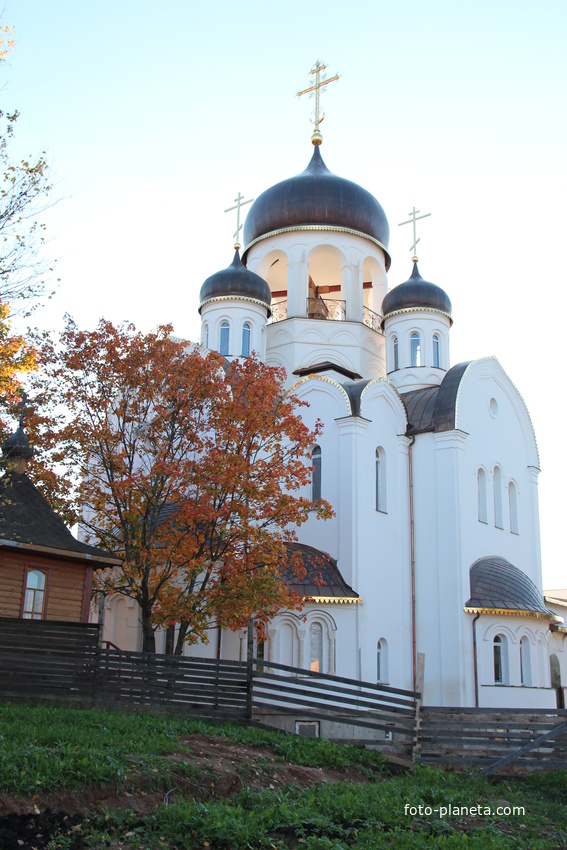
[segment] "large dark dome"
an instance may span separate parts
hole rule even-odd
[[[448,296],[442,288],[423,279],[419,273],[417,263],[414,263],[412,274],[407,281],[393,288],[384,298],[382,304],[382,314],[384,319],[389,315],[396,312],[411,309],[433,310],[444,314],[451,318],[452,308],[451,302]]]
[[[260,276],[245,268],[240,259],[238,250],[236,250],[233,261],[229,267],[214,274],[207,278],[201,287],[199,312],[205,303],[216,298],[229,297],[242,297],[264,302],[269,309],[271,302],[271,293],[268,284]]]
[[[262,193],[255,201],[248,212],[244,226],[244,242],[247,247],[258,238],[283,229],[302,229],[311,226],[323,226],[345,228],[368,236],[380,243],[386,254],[386,269],[390,264],[390,258],[387,252],[389,237],[389,225],[383,209],[376,199],[366,190],[354,183],[331,173],[323,162],[318,144],[307,168],[301,174],[281,182]]]

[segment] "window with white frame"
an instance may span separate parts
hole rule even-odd
[[[503,521],[502,490],[502,473],[499,466],[495,466],[493,473],[493,485],[494,507],[494,526],[502,530],[504,528]]]
[[[410,363],[412,367],[421,367],[421,341],[419,333],[413,332],[410,337]]]
[[[525,686],[529,686],[532,684],[531,679],[531,669],[530,646],[528,637],[525,634],[520,640],[520,660],[521,680],[521,684]]]
[[[509,516],[510,514],[510,532],[514,534],[519,534],[518,519],[517,492],[516,486],[514,482],[510,482],[508,486]]]
[[[507,684],[508,680],[508,668],[507,641],[506,637],[502,635],[496,635],[493,642],[493,653],[494,675],[494,680],[495,684]]]
[[[310,647],[310,662],[309,669],[313,672],[323,672],[323,631],[322,624],[318,622],[315,622],[310,625],[309,633]]]
[[[388,674],[388,645],[386,639],[380,638],[377,643],[377,682],[382,683],[386,683],[389,681]]]
[[[440,339],[438,334],[433,334],[432,341],[433,354],[433,358],[432,363],[433,367],[439,368],[440,364]]]
[[[45,611],[46,591],[46,573],[36,570],[28,570],[26,577],[26,587],[25,585],[22,613],[22,618],[27,619],[39,620],[43,619]]]
[[[488,523],[487,500],[487,483],[486,472],[481,466],[477,472],[478,507],[478,521],[484,523]]]
[[[322,455],[320,446],[315,446],[312,451],[312,470],[311,497],[312,501],[317,501],[321,499],[322,463]]]
[[[229,356],[230,330],[228,321],[223,321],[220,328],[220,340],[219,353],[224,356]]]
[[[387,513],[387,502],[386,497],[387,493],[386,484],[386,461],[385,452],[382,447],[377,447],[375,453],[375,505],[376,511]]]
[[[250,355],[251,339],[251,326],[249,322],[245,322],[243,325],[242,334],[242,357],[247,357]]]
[[[394,335],[393,340],[393,370],[395,371],[399,369],[399,348],[398,337]]]

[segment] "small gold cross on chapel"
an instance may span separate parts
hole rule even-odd
[[[244,196],[239,193],[235,199],[235,205],[230,207],[225,210],[225,213],[237,209],[237,227],[233,237],[235,240],[234,250],[240,249],[239,234],[243,226],[240,222],[240,211],[241,207],[252,202],[255,199],[250,199],[245,201],[243,200]]]
[[[416,220],[422,219],[431,215],[431,213],[421,214],[423,215],[417,215],[420,211],[415,209],[415,205],[409,214],[410,218],[406,221],[398,224],[401,226],[411,223],[413,224],[413,243],[410,249],[412,252],[412,259],[415,264],[418,260],[417,253],[417,245],[421,238],[416,236]]]
[[[315,128],[312,137],[312,143],[319,146],[322,142],[322,136],[320,132],[319,127],[324,118],[324,113],[320,115],[320,90],[330,83],[339,79],[340,75],[336,75],[330,78],[321,77],[322,72],[328,67],[318,60],[310,72],[310,76],[315,76],[315,84],[296,94],[298,98],[309,93],[315,93],[315,118],[311,120]]]

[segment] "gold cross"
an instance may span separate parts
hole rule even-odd
[[[246,201],[243,200],[244,196],[239,193],[236,199],[235,197],[235,205],[226,209],[224,213],[237,209],[237,226],[236,231],[233,236],[235,240],[235,250],[239,250],[241,246],[239,242],[239,233],[243,226],[240,222],[240,211],[241,207],[252,202],[255,199],[250,199]]]
[[[319,146],[322,142],[322,136],[320,132],[319,127],[324,118],[324,113],[320,115],[320,90],[330,83],[339,79],[340,75],[336,75],[330,78],[323,77],[321,80],[321,73],[328,67],[318,60],[310,72],[311,76],[315,75],[315,84],[296,94],[298,98],[306,94],[315,92],[315,117],[311,122],[314,126],[314,132],[312,136],[312,143]]]
[[[412,259],[414,263],[417,263],[418,259],[416,250],[418,242],[420,241],[420,237],[416,237],[416,220],[422,219],[431,215],[431,213],[417,215],[420,211],[415,209],[415,205],[411,212],[407,214],[411,217],[406,221],[401,223],[397,226],[402,226],[406,224],[413,223],[413,235],[414,241],[410,249],[413,254]]]

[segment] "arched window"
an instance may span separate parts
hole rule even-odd
[[[312,473],[311,496],[312,501],[317,501],[321,499],[322,460],[321,449],[319,446],[315,446],[312,451]]]
[[[207,349],[209,346],[209,328],[208,324],[203,325],[202,343]]]
[[[508,680],[507,663],[507,642],[505,637],[501,635],[498,635],[494,637],[493,646],[494,680],[495,684],[506,684]]]
[[[250,323],[246,322],[243,324],[242,335],[242,356],[247,358],[250,354],[251,328]]]
[[[486,474],[484,468],[479,468],[477,474],[478,502],[478,522],[488,523],[487,506]]]
[[[518,522],[517,499],[517,489],[514,482],[510,482],[508,488],[510,522],[510,533],[519,534]]]
[[[229,324],[226,320],[221,324],[220,333],[220,344],[219,353],[224,356],[229,356],[229,349],[230,331]]]
[[[433,367],[439,368],[440,364],[440,339],[438,334],[434,334],[432,339],[433,351],[433,361],[432,363]]]
[[[384,449],[378,446],[375,453],[375,501],[376,511],[387,512],[386,492],[386,461]]]
[[[399,369],[399,348],[398,337],[394,335],[393,342],[393,370],[395,371]]]
[[[309,633],[310,643],[310,665],[309,669],[314,672],[323,672],[323,631],[321,623],[315,622],[310,625]]]
[[[494,525],[498,528],[503,529],[502,486],[502,474],[499,467],[495,465],[493,473],[494,508]]]
[[[551,686],[553,689],[561,688],[561,673],[559,660],[557,654],[551,654],[550,659],[550,664]]]
[[[46,574],[37,570],[32,570],[27,573],[22,615],[23,619],[28,619],[39,620],[43,619],[45,607],[46,585]]]
[[[386,683],[389,681],[388,674],[388,646],[387,641],[383,638],[379,638],[377,645],[377,682]]]
[[[525,686],[531,686],[531,665],[529,639],[525,634],[520,640],[520,657],[521,679],[521,684]]]
[[[420,335],[416,332],[412,332],[410,339],[410,362],[412,367],[417,367],[421,366],[421,346]]]

